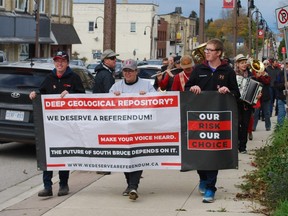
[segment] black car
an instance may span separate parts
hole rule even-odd
[[[35,62],[32,64],[28,62],[24,63],[21,62],[4,65],[0,65],[0,142],[11,142],[34,143],[35,135],[34,130],[32,101],[29,99],[29,95],[32,90],[38,89],[45,78],[51,71],[54,67],[54,65],[50,63],[39,63]],[[75,66],[71,65],[72,70],[79,75],[88,94],[92,92],[94,81],[92,74],[84,67]]]

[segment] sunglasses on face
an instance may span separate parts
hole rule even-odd
[[[112,60],[116,60],[116,57],[115,56],[107,58],[108,59]]]

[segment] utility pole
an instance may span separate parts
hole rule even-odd
[[[36,25],[35,42],[35,58],[39,58],[40,56],[39,50],[40,52],[39,45],[39,29],[40,31],[39,26],[40,17],[39,8],[40,8],[39,5],[39,0],[34,0],[35,2],[34,10],[35,14]]]
[[[237,21],[239,10],[239,5],[238,1],[240,0],[234,2],[234,9],[233,13],[234,11],[233,15],[234,13],[233,26],[233,56],[236,56],[237,50]]]
[[[104,3],[104,34],[103,47],[103,51],[107,49],[111,49],[116,52],[115,48],[116,48],[115,44],[116,38],[116,0],[105,0]]]
[[[205,42],[204,30],[205,26],[205,0],[200,0],[200,10],[199,25],[199,43],[201,44]]]

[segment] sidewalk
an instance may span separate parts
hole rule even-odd
[[[217,186],[216,199],[214,203],[208,204],[202,203],[202,197],[198,191],[198,184],[199,178],[196,171],[184,172],[165,170],[154,171],[152,170],[144,170],[140,185],[138,190],[139,194],[137,201],[130,201],[127,197],[123,197],[122,192],[127,187],[123,173],[114,173],[106,176],[98,175],[94,172],[84,172],[76,171],[72,173],[69,184],[70,188],[70,195],[62,197],[57,197],[58,184],[54,184],[54,196],[50,198],[39,198],[36,193],[26,199],[19,202],[0,211],[0,216],[17,216],[21,215],[34,216],[82,216],[90,216],[94,215],[103,216],[181,216],[192,215],[207,216],[211,215],[232,216],[262,215],[253,213],[254,210],[259,209],[258,205],[247,200],[236,199],[236,194],[242,192],[237,186],[243,182],[242,176],[254,168],[250,165],[253,158],[253,151],[265,144],[266,140],[273,131],[265,131],[264,122],[259,121],[257,129],[253,134],[255,139],[248,141],[248,154],[239,154],[239,170],[223,170],[219,171]],[[271,118],[273,127],[276,121],[276,117]]]

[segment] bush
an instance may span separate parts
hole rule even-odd
[[[288,216],[288,202],[286,199],[285,201],[281,202],[279,206],[274,213],[273,216]]]
[[[271,136],[266,145],[261,148],[255,152],[255,162],[257,169],[246,175],[244,184],[242,185],[242,189],[248,193],[251,198],[258,200],[267,207],[269,211],[273,211],[278,207],[282,201],[288,200],[288,180],[287,182],[288,174],[288,121],[285,119],[283,126],[278,128],[274,132]]]

